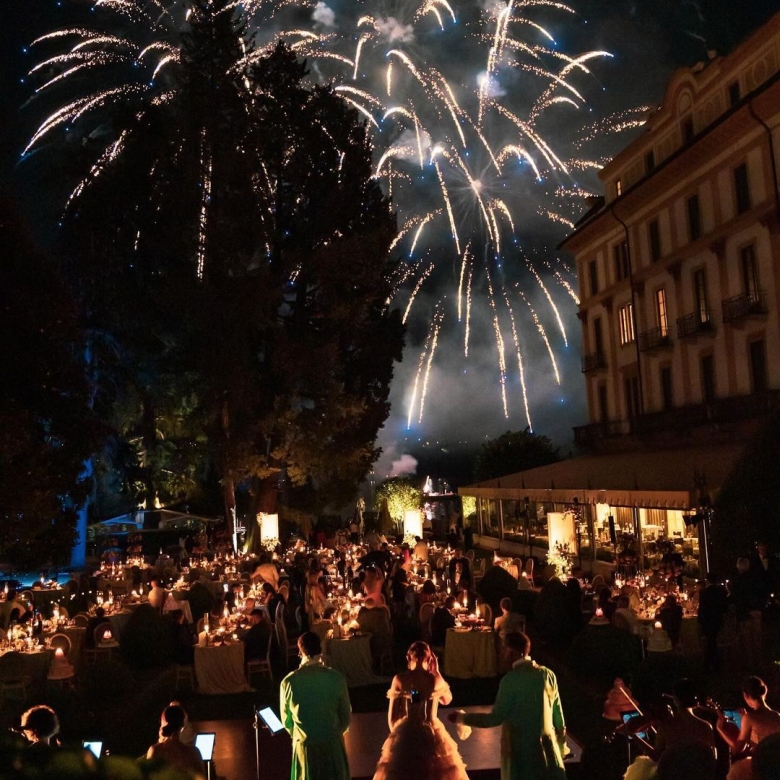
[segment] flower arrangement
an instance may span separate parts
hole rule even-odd
[[[562,578],[569,574],[572,566],[571,558],[572,554],[567,544],[556,543],[554,551],[548,553],[546,557],[546,563],[554,567],[555,571],[554,577]]]

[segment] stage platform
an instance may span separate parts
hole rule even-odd
[[[217,775],[228,780],[288,780],[290,771],[291,749],[289,736],[284,732],[274,736],[262,729],[260,733],[260,775],[256,771],[254,731],[251,721],[244,720],[201,721],[193,724],[197,732],[216,732],[214,756]],[[388,734],[387,712],[353,713],[351,726],[346,738],[346,742],[352,778],[363,780],[372,778],[382,745]],[[501,729],[474,729],[468,740],[458,741],[454,725],[445,720],[449,708],[440,708],[443,724],[456,740],[470,777],[481,780],[491,780],[499,777],[500,740]],[[567,737],[571,753],[566,762],[570,775],[581,759],[581,748],[572,738]],[[463,707],[466,712],[490,712],[490,706]]]

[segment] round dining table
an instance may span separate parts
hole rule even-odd
[[[388,678],[379,676],[375,674],[372,667],[371,634],[363,634],[340,638],[329,639],[325,644],[323,650],[327,660],[328,666],[341,672],[346,678],[348,687],[356,687],[378,683],[387,682]]]
[[[445,642],[444,665],[444,674],[449,677],[462,678],[468,678],[491,677],[497,675],[496,635],[492,629],[451,628],[447,630]]]
[[[246,678],[244,670],[244,643],[239,641],[229,643],[216,646],[195,646],[194,651],[194,668],[199,693],[211,695],[243,693],[252,690]]]

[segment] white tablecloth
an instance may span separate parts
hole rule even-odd
[[[194,666],[199,692],[205,694],[229,694],[246,692],[252,690],[245,677],[244,666],[244,645],[241,641],[217,647],[194,647]]]

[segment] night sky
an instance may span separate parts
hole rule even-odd
[[[780,8],[778,1],[756,0],[741,3],[730,0],[580,0],[572,0],[578,15],[550,25],[559,50],[572,54],[602,48],[615,56],[593,67],[594,75],[586,94],[591,119],[661,100],[665,83],[676,68],[707,59],[707,50],[725,52]],[[411,441],[472,442],[526,426],[517,383],[508,385],[510,418],[504,419],[497,390],[495,349],[488,316],[475,310],[474,339],[468,362],[461,358],[459,337],[444,332],[431,374],[429,399],[423,423],[406,432],[406,407],[430,317],[412,318],[404,361],[398,366],[392,392],[393,410],[379,441],[387,452],[377,469],[379,476],[389,471],[389,461],[409,449]],[[36,60],[26,47],[39,34],[83,20],[92,3],[81,0],[4,0],[2,47],[4,55],[0,109],[0,186],[15,196],[42,246],[54,242],[60,207],[70,188],[55,185],[59,166],[65,163],[62,150],[43,149],[20,162],[20,152],[46,113],[38,100],[28,101],[35,85],[26,75]],[[579,368],[580,336],[575,305],[559,286],[553,291],[570,342],[566,349],[546,314],[544,319],[561,372],[562,386],[555,385],[541,341],[529,339],[527,383],[534,429],[551,437],[568,452],[572,425],[586,423],[584,384]],[[565,235],[565,228],[538,227],[524,220],[518,231],[527,254],[553,246]],[[625,133],[602,140],[599,152],[606,157],[627,144],[633,136]],[[431,312],[442,290],[424,288],[415,307]],[[324,4],[337,20],[346,18],[358,4],[335,1]],[[457,13],[466,16],[478,6],[488,7],[485,3],[452,3]],[[456,74],[463,52],[455,49],[451,65]],[[540,293],[534,287],[528,298],[541,310]],[[581,185],[597,190],[594,176]],[[361,14],[371,3],[360,3]]]

